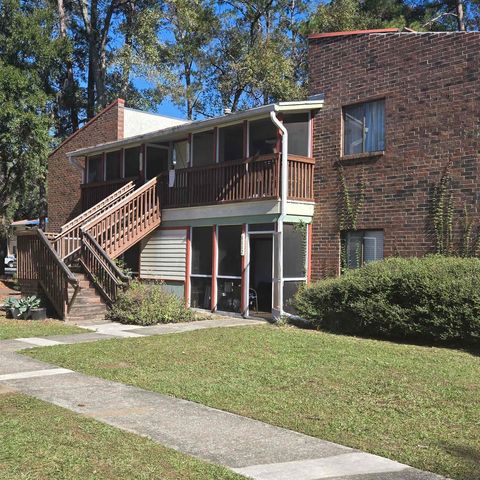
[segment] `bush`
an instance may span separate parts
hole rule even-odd
[[[341,277],[322,281],[302,288],[295,297],[295,305],[299,313],[316,327],[336,332],[394,339],[412,339],[426,341],[462,342],[472,344],[480,344],[480,260],[475,258],[429,256],[424,258],[393,258],[371,263],[359,269],[350,271]]]
[[[193,320],[193,314],[190,309],[185,307],[183,299],[168,291],[162,283],[144,283],[135,280],[131,282],[127,290],[120,295],[115,303],[109,311],[107,315],[110,320],[126,324],[147,325],[152,325],[160,323],[171,323],[184,322]]]

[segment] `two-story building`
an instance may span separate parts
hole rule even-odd
[[[431,196],[444,168],[450,163],[451,187],[459,215],[466,205],[473,218],[478,212],[478,191],[480,138],[478,127],[480,98],[479,69],[480,37],[478,33],[419,33],[385,29],[369,31],[320,34],[309,37],[309,100],[268,105],[207,120],[190,122],[128,109],[119,99],[59,146],[49,158],[49,234],[30,249],[32,255],[41,250],[44,260],[54,251],[61,260],[53,283],[40,264],[30,270],[19,261],[19,275],[49,289],[48,284],[58,284],[56,301],[66,318],[75,299],[75,279],[68,266],[77,260],[108,302],[114,298],[120,274],[110,260],[121,256],[143,280],[161,280],[193,307],[239,313],[272,312],[277,316],[289,309],[289,301],[301,283],[340,273],[342,267],[353,267],[391,255],[422,255],[435,250],[431,229]],[[355,222],[345,222],[345,194],[355,215]],[[454,231],[462,229],[458,221]]]

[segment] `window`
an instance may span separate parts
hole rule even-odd
[[[293,155],[308,156],[309,144],[309,115],[306,113],[299,113],[295,114],[289,114],[284,116],[284,126],[286,127],[288,134],[288,153]]]
[[[345,268],[357,268],[371,261],[383,259],[383,253],[384,235],[383,231],[376,230],[369,231],[354,231],[342,232],[341,236],[342,252],[342,263]]]
[[[218,226],[218,276],[217,285],[217,309],[223,311],[240,312],[241,298],[241,262],[242,264],[241,254],[242,226],[238,225],[230,226]]]
[[[101,155],[88,158],[88,174],[87,183],[99,182],[103,181],[103,156]]]
[[[238,160],[242,159],[244,157],[243,148],[243,124],[238,124],[219,129],[219,162]]]
[[[161,173],[168,170],[168,162],[169,152],[168,148],[160,147],[155,147],[147,147],[146,177],[147,180],[153,179]]]
[[[122,153],[121,149],[116,151],[106,153],[106,180],[115,180],[121,178],[122,171],[121,160]]]
[[[270,119],[264,119],[260,120],[249,122],[249,156],[252,157],[256,155],[260,155],[274,153],[275,151],[278,139],[278,133],[277,129]]]
[[[191,307],[200,308],[210,309],[211,304],[212,268],[212,227],[192,227],[191,252]]]
[[[241,277],[241,244],[242,226],[218,226],[218,276]]]
[[[181,141],[173,143],[172,156],[172,162],[173,168],[178,169],[188,168],[189,159],[188,156],[189,152],[189,148],[188,141]]]
[[[351,106],[343,107],[344,135],[344,154],[347,155],[379,151],[385,150],[385,104],[384,100],[370,102]]]
[[[193,161],[192,163],[194,167],[207,165],[215,163],[214,152],[214,138],[213,131],[209,131],[207,132],[199,133],[193,135]]]
[[[132,148],[125,149],[125,170],[124,175],[126,178],[135,177],[139,176],[140,166],[140,151],[141,151],[140,147],[134,147]]]

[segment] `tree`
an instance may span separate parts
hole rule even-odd
[[[54,87],[57,83],[59,68],[64,59],[64,45],[62,39],[55,39],[53,35],[54,25],[54,17],[48,5],[40,1],[35,1],[25,4],[19,0],[4,0],[0,5],[0,103],[1,107],[0,112],[0,216],[4,221],[4,226],[0,231],[0,243],[4,245],[6,241],[6,229],[11,219],[21,213],[26,216],[38,216],[45,204],[45,181],[47,156],[51,145],[50,130],[52,126],[51,106],[55,98]],[[0,253],[0,274],[4,268],[3,257]]]
[[[256,106],[280,100],[300,98],[304,96],[305,75],[301,71],[304,66],[304,44],[299,32],[297,23],[298,17],[305,13],[306,3],[283,0],[233,0],[219,2],[224,8],[220,14],[223,27],[215,42],[213,52],[210,57],[211,73],[207,87],[207,98],[216,114],[223,108],[228,108],[233,111],[244,108]]]

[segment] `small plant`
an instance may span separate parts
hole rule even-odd
[[[126,324],[147,325],[152,325],[160,323],[173,323],[190,321],[194,319],[192,311],[185,307],[184,301],[172,292],[169,292],[163,283],[143,283],[137,280],[133,280],[125,291],[121,293],[109,312],[107,317],[111,320]]]
[[[8,298],[5,302],[5,307],[11,311],[13,318],[19,318],[26,319],[29,317],[31,310],[36,309],[40,307],[41,302],[39,298],[35,296],[28,297],[23,297],[19,299],[13,298]]]
[[[123,259],[118,258],[114,260],[114,261],[117,267],[122,273],[130,278],[133,278],[133,272],[132,270],[126,263]]]

